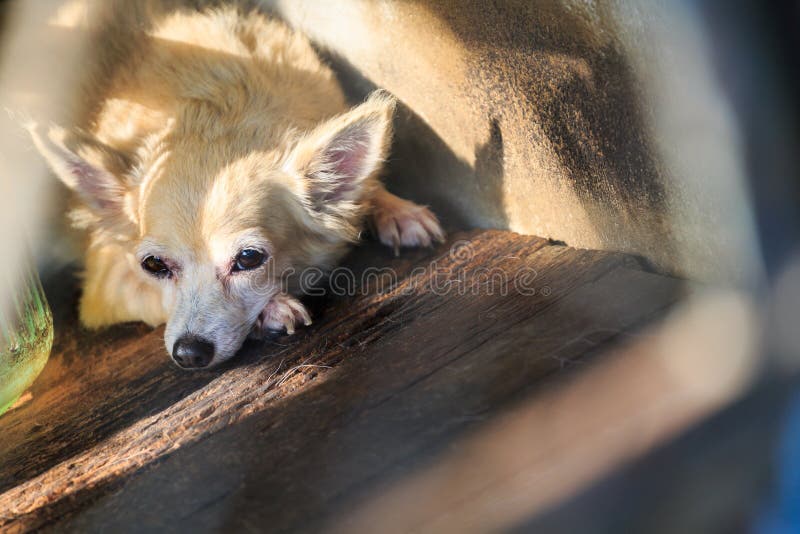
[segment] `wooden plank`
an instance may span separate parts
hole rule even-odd
[[[169,362],[163,346],[163,329],[152,330],[143,325],[125,325],[95,332],[88,331],[78,326],[75,311],[77,295],[76,282],[68,276],[47,283],[47,292],[52,304],[56,326],[56,339],[50,361],[32,389],[33,401],[9,413],[0,420],[0,492],[37,475],[83,449],[88,449],[143,417],[158,413],[220,376],[218,372],[185,373]],[[279,338],[261,345],[251,344],[234,366],[266,360],[293,344],[299,344],[311,332],[303,330],[296,339]],[[334,317],[341,316],[345,300],[333,298],[323,302],[311,302],[316,315]],[[424,251],[410,254],[392,264],[402,276],[414,263],[432,254]],[[372,256],[372,260],[387,261],[374,246],[351,258],[356,268],[362,270],[367,267],[364,256]],[[331,326],[322,319],[316,329],[321,332]],[[361,305],[369,305],[368,298]],[[356,312],[362,308],[351,308]]]
[[[144,418],[155,415],[218,378],[218,373],[185,373],[174,368],[164,353],[160,329],[153,332],[142,326],[132,325],[94,333],[83,330],[75,322],[74,311],[76,292],[74,283],[60,284],[56,281],[47,288],[55,313],[57,336],[51,361],[33,389],[33,401],[0,419],[0,492],[34,477],[86,450]],[[238,361],[241,367],[263,361],[262,375],[249,377],[249,371],[236,371],[201,397],[225,401],[213,395],[227,389],[227,383],[237,381],[242,388],[246,384],[275,385],[266,379],[277,371],[281,360],[287,364],[309,352],[302,348],[277,360],[270,360],[270,356],[289,350],[293,346],[304,347],[304,341],[326,337],[340,325],[337,343],[353,342],[349,331],[366,331],[358,325],[367,325],[386,313],[380,295],[369,294],[357,300],[334,298],[316,304],[315,314],[319,319],[313,332],[306,330],[296,337],[254,347]],[[384,249],[373,245],[359,249],[349,262],[357,275],[371,265],[387,264],[390,256]],[[436,254],[425,251],[413,251],[390,263],[401,277],[417,264],[426,265]],[[532,249],[545,245],[546,241],[535,238],[526,238],[517,244]],[[224,424],[224,418],[214,417],[208,428]],[[213,408],[214,401],[204,401],[203,409]],[[206,427],[201,424],[196,426],[199,436]],[[337,352],[329,350],[327,356],[334,359]],[[241,375],[248,375],[250,381],[242,379]]]
[[[8,425],[13,441],[44,454],[25,454],[9,440],[0,445],[0,475],[6,491],[0,497],[0,525],[14,529],[32,528],[77,512],[73,526],[158,527],[208,527],[208,515],[229,511],[226,525],[246,527],[249,520],[264,521],[277,528],[294,528],[370,489],[370,480],[386,479],[393,466],[429,456],[459,433],[587,352],[662,309],[676,297],[680,282],[638,271],[629,257],[549,245],[543,240],[502,232],[480,232],[458,235],[435,254],[415,253],[391,264],[401,274],[391,289],[379,292],[373,279],[368,292],[356,298],[331,298],[318,303],[316,326],[298,336],[251,349],[242,362],[221,373],[190,375],[168,368],[158,332],[147,333],[135,326],[59,344],[56,367],[34,391],[34,401],[0,423],[0,433]],[[356,278],[387,255],[378,249],[366,248],[348,262]],[[528,296],[514,290],[513,275],[525,269],[536,292]],[[612,272],[632,288],[608,303]],[[108,493],[133,473],[163,457],[161,464],[128,482],[123,493]],[[90,367],[75,356],[79,350],[99,342]],[[492,269],[506,277],[487,284]],[[52,446],[44,446],[53,432],[59,437]],[[57,398],[47,387],[65,390]],[[258,512],[245,513],[257,502]]]
[[[324,532],[503,532],[558,505],[604,476],[623,468],[627,462],[666,442],[739,397],[753,369],[752,353],[742,339],[752,339],[754,314],[745,296],[732,292],[703,291],[669,312],[669,317],[619,346],[603,352],[602,358],[574,373],[559,373],[562,379],[540,389],[506,412],[496,413],[467,436],[450,440],[447,448],[432,461],[380,487],[375,485],[353,504],[332,511],[337,520],[325,525]],[[616,270],[603,279],[619,274],[617,284],[601,283],[615,295],[645,296],[649,293],[627,273]],[[641,496],[618,492],[605,495],[614,505],[639,501]],[[624,515],[624,525],[634,516],[646,518],[651,526],[670,514],[666,512],[655,518],[647,513]],[[602,303],[577,289],[569,295],[578,302]],[[619,305],[606,298],[605,311],[619,314]],[[562,516],[586,512],[585,508],[563,508]],[[664,476],[651,479],[661,491]],[[568,527],[552,530],[558,532],[583,532]],[[613,515],[597,519],[610,522],[620,517]],[[653,500],[654,507],[673,501]],[[682,523],[670,515],[669,525]],[[665,525],[662,531],[677,531]],[[656,462],[655,472],[664,467]]]

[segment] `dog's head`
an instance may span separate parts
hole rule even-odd
[[[35,143],[59,178],[77,194],[79,206],[72,216],[92,232],[94,247],[109,244],[123,251],[118,261],[135,266],[130,279],[102,279],[103,273],[86,272],[88,277],[109,285],[108,295],[132,294],[111,286],[131,283],[157,289],[166,319],[165,342],[170,355],[183,343],[200,344],[209,357],[199,359],[197,366],[215,365],[233,356],[253,329],[263,308],[285,285],[288,278],[308,267],[329,268],[346,250],[348,245],[357,239],[376,175],[389,147],[394,100],[378,93],[363,104],[304,133],[284,132],[267,143],[256,140],[258,129],[208,139],[200,132],[168,127],[144,142],[131,154],[120,154],[90,136],[53,129],[46,137],[33,133]],[[105,305],[135,307],[135,302],[116,302],[111,297]]]

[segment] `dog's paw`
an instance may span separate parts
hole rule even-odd
[[[292,335],[295,331],[295,326],[302,324],[307,326],[312,323],[310,315],[302,303],[293,297],[284,293],[277,293],[270,301],[261,312],[258,317],[256,325],[256,331],[263,332],[267,330],[279,331],[285,329],[286,333]]]
[[[372,217],[372,221],[379,240],[384,244],[393,248],[396,256],[401,246],[407,247],[430,246],[435,242],[444,242],[445,235],[435,215],[426,207],[398,197],[386,192],[381,192],[375,202]]]

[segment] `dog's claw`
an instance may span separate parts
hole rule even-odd
[[[421,223],[429,233],[433,240],[440,243],[445,243],[445,234],[434,214],[425,207],[426,217],[421,218]]]
[[[400,252],[400,241],[399,232],[396,222],[392,227],[392,236],[391,238],[393,246],[394,256],[399,258]]]
[[[287,304],[295,313],[295,319],[301,319],[304,325],[308,326],[312,324],[312,321],[310,315],[302,303],[292,298]]]

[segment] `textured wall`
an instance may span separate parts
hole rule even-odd
[[[659,10],[653,2],[609,2],[505,0],[377,1],[265,0],[265,4],[292,25],[308,33],[330,57],[355,100],[377,85],[392,91],[405,105],[398,118],[397,140],[387,182],[391,189],[432,204],[450,225],[506,228],[562,240],[573,246],[620,250],[641,254],[663,270],[705,279],[740,279],[753,271],[748,210],[742,192],[734,126],[707,62],[702,35],[690,13]]]

